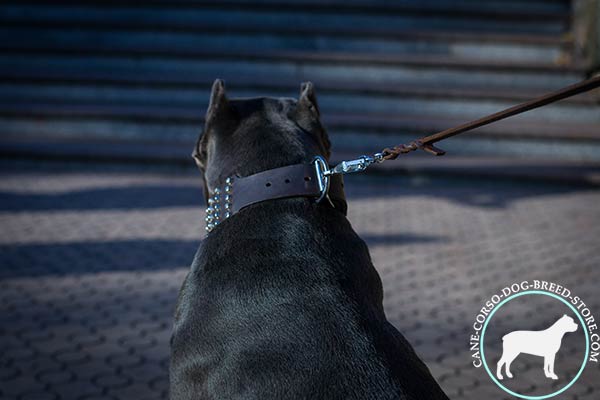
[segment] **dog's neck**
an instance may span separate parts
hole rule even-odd
[[[322,158],[322,161],[305,164],[296,164],[264,171],[245,177],[229,177],[221,184],[208,193],[206,216],[206,230],[208,234],[219,224],[244,208],[257,203],[285,198],[300,197],[310,198],[318,202],[324,201],[345,215],[347,208],[344,192],[342,175],[325,176],[323,172],[327,166]]]

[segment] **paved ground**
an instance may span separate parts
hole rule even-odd
[[[3,163],[0,183],[0,399],[155,399],[167,397],[168,343],[172,310],[179,287],[202,235],[203,207],[198,178],[190,170],[150,171],[132,167],[92,168],[75,165],[41,166],[19,165]],[[600,317],[600,297],[596,288],[600,275],[600,254],[597,250],[600,236],[600,190],[576,186],[473,180],[434,180],[417,177],[353,176],[347,180],[351,222],[367,241],[385,286],[385,305],[390,320],[410,339],[449,395],[456,399],[510,399],[493,384],[483,369],[472,368],[469,347],[470,327],[483,302],[507,284],[526,279],[547,279],[570,287]],[[576,383],[557,399],[596,399],[600,390],[599,367],[591,363]],[[581,351],[571,339],[556,359],[560,379],[551,386],[559,389],[579,368],[569,356]],[[524,305],[510,318],[542,328],[554,318],[543,305],[533,310]],[[541,360],[531,357],[515,363],[515,371],[541,373]],[[533,395],[541,391],[545,381],[533,374],[522,389]]]

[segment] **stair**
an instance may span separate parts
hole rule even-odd
[[[226,80],[230,96],[297,96],[301,81],[311,80],[315,83],[323,115],[336,149],[340,152],[366,153],[473,119],[583,79],[586,73],[577,59],[570,36],[570,0],[494,0],[483,2],[472,0],[385,1],[347,0],[228,0],[220,2],[152,0],[141,6],[129,1],[67,2],[6,1],[0,5],[0,117],[1,141],[33,146],[38,142],[72,140],[79,145],[105,140],[111,142],[161,143],[179,149],[191,147],[200,130],[211,83],[217,76]],[[498,156],[553,158],[576,161],[600,161],[600,91],[594,91],[446,141],[443,148],[460,157]]]

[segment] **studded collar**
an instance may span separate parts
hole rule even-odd
[[[341,174],[326,176],[327,165],[322,157],[317,157],[311,164],[296,164],[269,170],[245,177],[228,177],[223,184],[213,189],[207,200],[208,205],[206,211],[206,233],[210,232],[222,222],[246,207],[261,202],[277,199],[295,197],[302,197],[311,198],[318,202],[324,201],[345,214],[346,210],[346,205],[343,187],[343,178]]]

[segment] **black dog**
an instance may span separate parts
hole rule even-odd
[[[215,227],[201,244],[180,293],[171,342],[170,393],[172,400],[200,399],[448,399],[402,335],[387,321],[382,305],[382,283],[372,264],[367,246],[356,234],[345,216],[345,206],[296,197],[262,202],[247,207]],[[319,120],[319,112],[312,84],[303,84],[299,100],[284,98],[227,99],[223,82],[217,79],[213,86],[204,132],[197,144],[194,156],[203,174],[206,195],[230,176],[245,176],[295,163],[310,163],[315,155],[329,156],[330,142]]]

